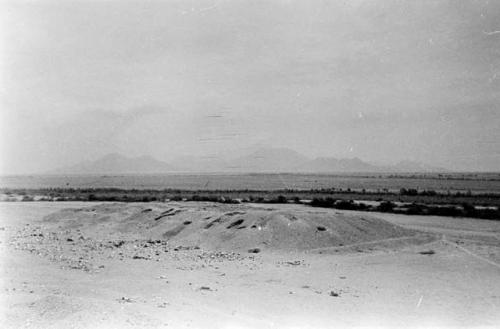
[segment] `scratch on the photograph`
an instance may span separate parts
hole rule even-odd
[[[199,138],[198,141],[203,142],[221,141],[227,140],[231,140],[231,138],[222,136],[221,137],[205,138]]]
[[[209,7],[203,8],[201,8],[200,7],[199,12],[203,12],[215,9],[217,8],[217,5],[214,5]]]
[[[419,300],[417,304],[416,308],[419,308],[421,304],[423,299],[423,295],[422,295]]]
[[[193,13],[194,12],[198,12],[202,13],[211,10],[215,9],[219,6],[215,5],[213,5],[213,6],[202,8],[197,9],[193,7],[189,10],[182,10],[181,13],[183,15],[185,15],[189,13],[189,12]]]
[[[491,35],[500,34],[500,30],[497,30],[493,31],[489,31],[491,32],[483,31],[484,34],[489,36]]]

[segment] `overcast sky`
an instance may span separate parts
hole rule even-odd
[[[113,1],[78,2],[60,1],[1,2],[0,37],[1,173],[8,174],[43,171],[116,152],[132,156],[149,155],[167,161],[181,155],[230,156],[245,148],[259,146],[289,147],[308,156],[359,157],[367,161],[387,163],[408,159],[458,170],[500,170],[500,1],[189,1],[135,2]]]

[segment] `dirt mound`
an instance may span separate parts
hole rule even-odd
[[[275,205],[268,207],[262,207],[251,205],[223,205],[207,203],[131,204],[117,204],[100,205],[84,208],[63,210],[45,217],[45,223],[54,225],[63,230],[76,230],[87,236],[100,239],[120,238],[124,240],[139,239],[167,240],[170,244],[200,247],[206,249],[245,251],[252,249],[267,250],[282,250],[299,251],[342,246],[415,235],[413,231],[367,215],[356,215],[331,209],[320,209],[294,205]]]

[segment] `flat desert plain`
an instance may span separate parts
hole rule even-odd
[[[296,328],[371,327],[500,327],[500,221],[459,218],[426,217],[344,211],[288,204],[273,205],[251,204],[231,205],[195,202],[143,203],[91,203],[12,202],[0,204],[1,307],[1,328]]]

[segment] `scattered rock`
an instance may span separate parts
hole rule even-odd
[[[125,241],[121,240],[120,241],[114,242],[113,245],[114,247],[118,248],[125,244]]]
[[[340,295],[340,294],[334,291],[330,291],[329,295],[333,297],[339,297]]]
[[[136,302],[132,299],[127,297],[121,297],[121,298],[117,300],[121,303],[131,303]]]
[[[251,248],[253,249],[249,249],[248,252],[251,253],[260,253],[261,250],[258,248]]]
[[[212,291],[212,289],[210,287],[206,286],[201,286],[198,290]]]
[[[302,261],[298,260],[294,261],[289,261],[285,262],[286,264],[294,266],[297,266],[302,264]]]

